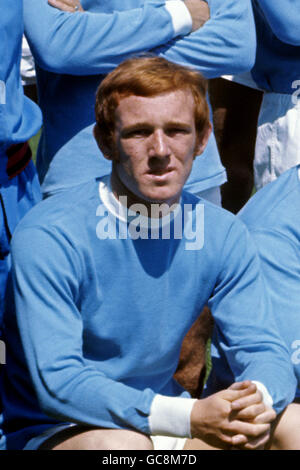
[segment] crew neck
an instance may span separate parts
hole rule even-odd
[[[149,213],[149,209],[141,203],[132,204],[129,208],[119,201],[114,194],[112,189],[110,175],[101,178],[99,185],[99,195],[101,200],[108,211],[111,214],[120,221],[125,223],[136,224],[143,228],[159,229],[170,223],[170,221],[178,217],[181,213],[181,197],[179,202],[173,205],[174,209],[164,216],[160,218],[145,216],[140,212],[145,212]],[[143,207],[143,211],[135,211],[130,208],[134,206],[139,206]],[[157,203],[159,206],[163,204]],[[127,196],[120,196],[125,198]]]

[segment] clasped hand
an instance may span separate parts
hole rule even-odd
[[[256,450],[264,448],[270,437],[271,423],[276,417],[275,411],[271,408],[266,407],[263,402],[262,394],[257,389],[256,385],[249,381],[244,381],[232,385],[227,389],[212,395],[206,398],[198,400],[194,405],[191,416],[191,431],[192,437],[201,439],[213,447],[218,447],[224,449],[234,448],[252,450]]]

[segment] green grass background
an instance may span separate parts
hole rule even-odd
[[[40,137],[41,133],[41,129],[37,134],[30,139],[30,141],[29,141],[33,156],[33,160],[35,164],[36,161],[36,155],[38,144]]]

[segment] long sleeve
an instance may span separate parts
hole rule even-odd
[[[268,390],[273,400],[275,411],[280,412],[295,397],[296,381],[288,351],[280,337],[270,306],[270,302],[261,272],[260,263],[254,244],[248,232],[242,225],[234,223],[225,243],[221,263],[220,275],[213,295],[209,302],[216,323],[216,335],[219,347],[224,353],[232,371],[235,381],[250,380],[261,382]],[[217,367],[216,373],[222,381],[223,368],[221,362]]]
[[[282,338],[284,341],[289,351],[290,360],[294,367],[294,371],[300,384],[300,370],[299,363],[294,360],[295,354],[295,346],[299,344],[300,334],[299,308],[300,298],[300,268],[299,244],[296,237],[288,236],[282,230],[262,229],[253,230],[252,234],[257,246],[261,261],[262,270],[265,280],[270,299],[273,314]]]
[[[13,260],[13,271],[17,317],[19,328],[22,333],[23,346],[38,399],[43,412],[57,419],[101,427],[138,429],[143,432],[149,432],[147,415],[150,411],[150,406],[155,394],[149,388],[142,391],[123,384],[106,376],[101,371],[101,363],[99,368],[93,367],[93,361],[88,359],[83,352],[83,342],[84,324],[79,308],[82,277],[82,266],[76,249],[65,237],[46,229],[32,228],[23,230],[14,237],[12,246]],[[30,264],[25,253],[30,253]]]
[[[256,41],[254,20],[250,0],[208,0],[210,11],[210,19],[205,23],[203,27],[192,33],[187,37],[173,41],[167,45],[157,49],[156,51],[167,59],[185,65],[189,65],[196,68],[208,78],[218,77],[224,74],[240,73],[251,69],[255,61]]]
[[[143,7],[108,13],[89,11],[75,14],[61,11],[48,5],[47,0],[24,0],[24,14],[25,32],[36,61],[42,68],[51,72],[79,75],[90,75],[107,73],[132,54],[146,51],[169,41],[182,32],[174,30],[170,9],[166,9],[164,1],[153,3],[146,2]]]
[[[300,45],[300,6],[298,0],[286,0],[282,2],[271,0],[255,0],[257,4],[262,10],[273,32],[278,39],[283,42],[291,45],[298,46]]]

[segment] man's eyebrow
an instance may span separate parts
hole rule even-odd
[[[134,131],[137,131],[141,129],[154,129],[155,126],[146,121],[144,122],[139,122],[135,124],[129,125],[123,128],[122,131],[122,135],[124,135]],[[168,121],[164,126],[164,128],[179,128],[188,130],[191,129],[191,125],[187,123],[181,122],[183,121]]]
[[[122,134],[123,132],[125,133],[130,132],[136,130],[147,128],[148,129],[153,128],[153,125],[152,125],[147,122],[137,122],[137,123],[130,125],[127,126],[122,129]]]
[[[170,121],[168,122],[167,122],[165,127],[176,127],[180,128],[189,129],[191,128],[191,125],[188,123],[187,123],[180,121]]]

